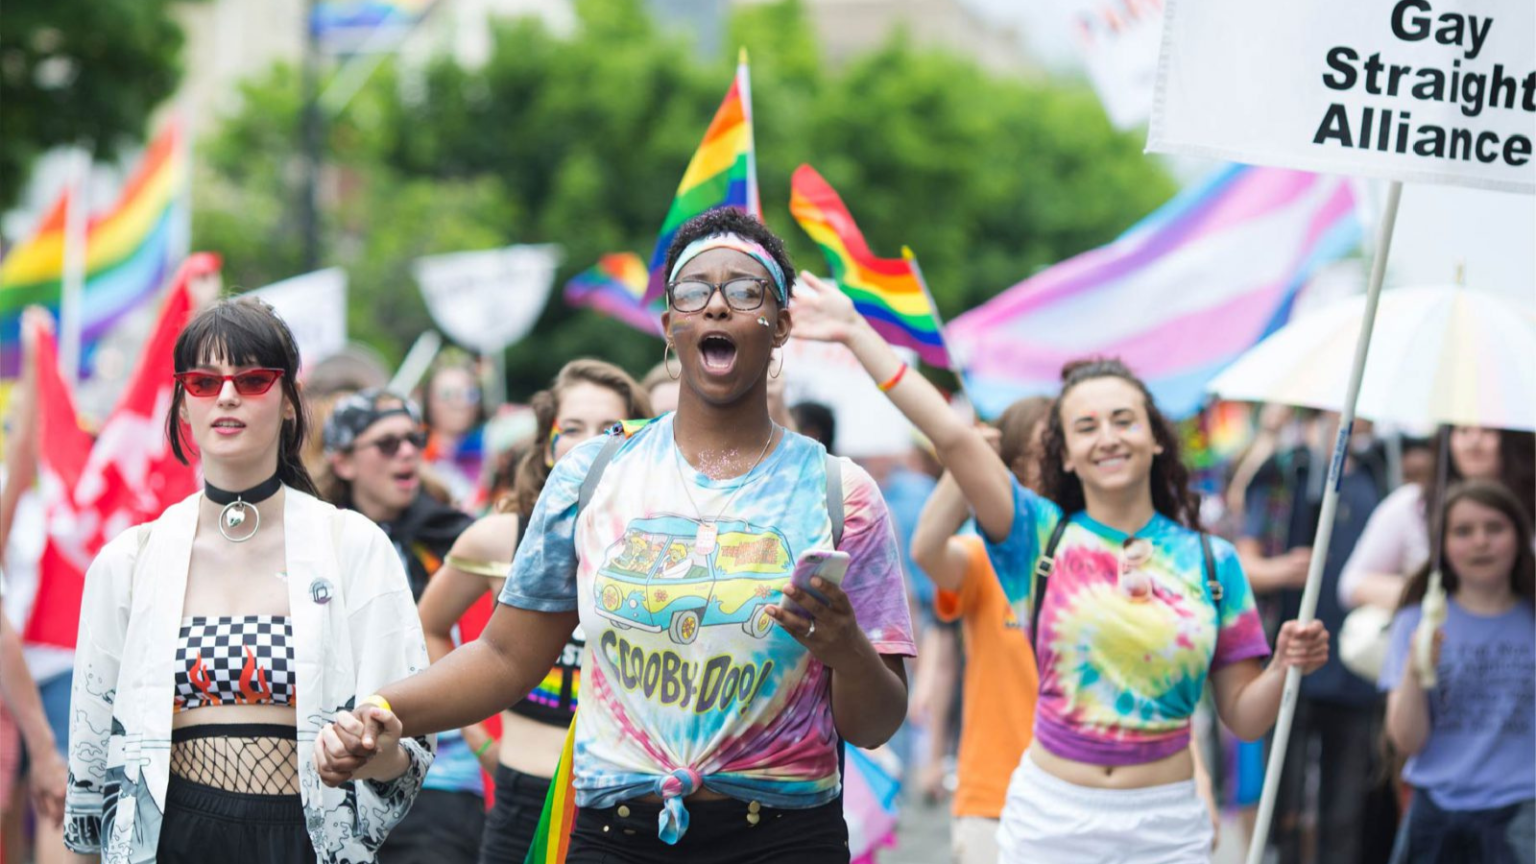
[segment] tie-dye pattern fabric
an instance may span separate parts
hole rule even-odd
[[[1266,656],[1269,652],[1251,592],[1233,546],[1217,537],[1211,540],[1223,600],[1214,605],[1207,587],[1199,534],[1160,514],[1132,536],[1110,528],[1080,512],[1072,515],[1058,546],[1039,625],[1040,690],[1034,738],[1054,754],[1091,764],[1124,765],[1155,761],[1188,747],[1189,722],[1210,671],[1240,660]],[[1007,596],[1027,628],[1029,624],[1031,576],[1047,540],[1063,514],[1055,504],[1015,484],[1016,515],[1010,534],[1002,543],[987,542],[988,552]],[[1122,552],[1131,536],[1150,542],[1150,555],[1122,579]],[[1143,576],[1146,594],[1135,588]]]
[[[812,807],[832,799],[839,789],[836,741],[830,707],[830,672],[769,618],[763,607],[778,603],[798,556],[807,549],[832,547],[826,500],[825,451],[814,441],[790,432],[755,470],[741,478],[715,482],[678,460],[670,415],[642,428],[617,452],[576,526],[576,495],[603,440],[584,443],[556,464],[537,504],[500,602],[537,611],[578,611],[587,637],[575,750],[575,783],[580,807],[603,807],[651,793],[678,798],[699,787],[773,807]],[[845,516],[841,548],[852,558],[844,584],[860,626],[880,654],[915,654],[895,537],[876,484],[862,469],[843,460]],[[682,485],[686,481],[701,513],[712,519],[740,487],[719,523],[714,548],[693,549],[700,520]]]

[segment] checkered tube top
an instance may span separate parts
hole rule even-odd
[[[182,619],[177,650],[174,707],[177,712],[208,706],[241,704],[291,706],[295,704],[294,690],[296,673],[291,620],[285,616],[245,616],[216,618],[196,617]]]

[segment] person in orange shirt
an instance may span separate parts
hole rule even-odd
[[[961,620],[966,656],[958,766],[958,786],[952,804],[952,853],[956,864],[994,864],[998,859],[996,833],[1010,779],[1032,737],[1038,675],[1030,643],[994,572],[979,536],[956,536],[971,514],[957,483],[947,472],[929,499],[911,541],[912,558],[931,577],[938,589],[934,610],[942,620]],[[1035,487],[1038,476],[1038,446],[1051,400],[1033,396],[1012,404],[989,433],[1003,460],[1025,486]]]

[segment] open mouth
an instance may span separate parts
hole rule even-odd
[[[733,366],[738,351],[733,341],[722,334],[710,334],[702,338],[699,344],[700,355],[704,368],[711,373],[722,374],[729,372]]]
[[[397,472],[392,475],[397,487],[404,489],[410,488],[414,488],[418,479],[415,470],[405,471]]]
[[[1115,470],[1125,466],[1129,461],[1129,457],[1125,455],[1115,455],[1101,458],[1094,463],[1098,468],[1109,470]]]
[[[222,419],[213,423],[212,427],[218,434],[225,435],[231,435],[237,433],[245,428],[245,424],[239,421],[231,419]]]

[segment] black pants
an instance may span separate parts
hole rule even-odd
[[[485,819],[483,797],[472,793],[425,789],[418,795],[404,819],[393,829],[377,853],[380,864],[477,864],[479,851],[479,842]]]
[[[758,808],[755,826],[748,817],[754,813],[750,804],[735,800],[690,803],[690,828],[675,846],[658,839],[659,804],[634,801],[610,809],[579,809],[566,864],[784,864],[848,864],[850,857],[847,829],[839,798],[827,804],[807,809]]]
[[[486,817],[479,858],[481,864],[522,864],[534,839],[551,780],[517,771],[504,765],[498,765],[495,774],[495,798],[492,808]]]
[[[1298,702],[1277,800],[1271,843],[1278,848],[1281,864],[1386,864],[1390,856],[1397,825],[1397,806],[1387,770],[1382,766],[1382,705],[1352,706],[1301,698]],[[1309,849],[1307,825],[1315,821],[1315,849]]]
[[[1393,864],[1528,864],[1536,844],[1533,819],[1536,802],[1528,801],[1485,810],[1451,811],[1438,807],[1423,790],[1417,790],[1401,829],[1392,860]]]
[[[190,781],[172,774],[166,794],[166,810],[161,827],[156,859],[161,864],[202,864],[213,861],[223,864],[284,864],[317,861],[305,824],[305,815],[299,795],[265,795],[230,792]]]

